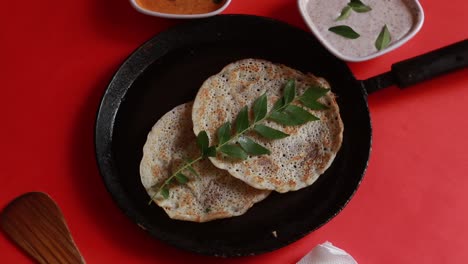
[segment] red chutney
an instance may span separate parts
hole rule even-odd
[[[225,0],[220,1],[208,0],[137,0],[136,3],[141,7],[148,10],[162,13],[175,14],[199,14],[212,12],[222,7],[225,1]]]

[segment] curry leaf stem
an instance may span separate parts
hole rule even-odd
[[[162,191],[173,179],[176,175],[182,172],[186,169],[193,165],[195,163],[203,159],[203,156],[200,156],[195,159],[189,162],[187,162],[169,177],[168,177],[158,189],[155,193],[151,198],[151,201],[150,199],[149,203],[150,205],[156,195]]]

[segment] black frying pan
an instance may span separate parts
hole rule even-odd
[[[418,58],[393,65],[392,71],[364,81],[356,80],[346,64],[328,53],[311,34],[272,19],[241,15],[226,15],[188,22],[161,33],[141,46],[123,64],[111,81],[103,97],[97,116],[95,132],[96,157],[105,185],[120,208],[137,224],[158,239],[180,248],[207,255],[224,256],[237,256],[258,254],[279,248],[295,241],[321,226],[338,214],[356,191],[366,169],[371,147],[371,125],[366,94],[395,83],[406,86],[444,72],[468,65],[468,40]],[[265,59],[324,77],[331,83],[333,92],[337,94],[340,109],[345,128],[343,144],[331,167],[311,186],[298,191],[284,194],[273,194],[265,200],[257,204],[242,216],[200,224],[169,219],[162,209],[153,204],[148,206],[149,198],[140,182],[139,164],[147,134],[156,121],[165,113],[177,105],[193,100],[197,90],[205,79],[221,70],[226,65],[241,58],[258,58]],[[276,230],[277,238],[272,234]]]

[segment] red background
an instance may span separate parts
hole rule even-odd
[[[133,10],[126,0],[92,0],[70,1],[49,0],[45,1],[3,1],[0,13],[0,64],[1,104],[0,209],[13,198],[25,192],[37,190],[49,193],[61,207],[77,244],[88,263],[294,263],[317,244],[328,240],[348,251],[361,263],[465,263],[468,258],[466,239],[468,235],[468,179],[467,175],[468,123],[465,118],[468,107],[468,73],[467,69],[401,91],[394,87],[372,94],[369,100],[374,129],[373,149],[366,177],[356,195],[343,212],[322,228],[299,241],[277,251],[259,256],[225,260],[196,255],[173,248],[153,239],[124,216],[112,201],[101,180],[95,163],[93,143],[93,124],[100,97],[113,73],[130,53],[147,39],[178,22],[146,16]],[[395,51],[369,62],[349,64],[358,78],[366,78],[388,70],[392,63],[467,38],[468,34],[467,0],[440,1],[436,0],[420,0],[427,17],[422,29],[410,42]],[[273,17],[306,29],[293,0],[234,0],[224,13],[246,13]],[[0,238],[0,263],[30,263],[29,259],[2,234]]]

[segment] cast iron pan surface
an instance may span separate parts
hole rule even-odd
[[[173,28],[159,34],[138,48],[123,64],[111,81],[103,97],[97,116],[95,132],[95,143],[97,160],[105,185],[115,201],[127,216],[156,238],[179,248],[202,254],[227,257],[253,255],[271,251],[290,244],[323,225],[339,213],[352,197],[362,178],[367,165],[371,144],[371,127],[365,92],[345,64],[328,53],[311,34],[281,22],[266,18],[242,15],[225,15],[190,22]],[[331,167],[311,186],[298,191],[284,194],[274,193],[262,202],[258,203],[242,216],[202,223],[194,223],[170,219],[156,204],[148,205],[149,198],[140,181],[139,164],[142,157],[142,149],[151,128],[160,117],[175,106],[193,100],[199,87],[205,79],[218,72],[227,64],[243,58],[259,58],[282,64],[326,78],[330,83],[337,98],[345,128],[343,144]],[[276,231],[277,237],[273,236],[272,231]]]

